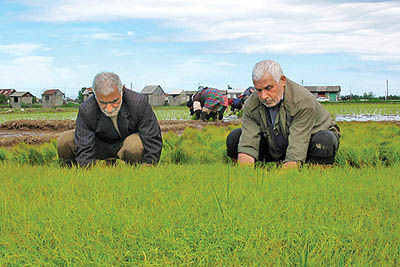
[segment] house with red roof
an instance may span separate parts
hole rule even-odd
[[[0,104],[6,104],[9,100],[10,102],[9,98],[10,100],[10,95],[15,92],[17,91],[14,89],[0,89]]]
[[[51,89],[44,91],[42,94],[42,106],[45,107],[55,107],[60,106],[63,104],[64,94],[58,89]]]

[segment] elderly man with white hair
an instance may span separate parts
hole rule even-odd
[[[330,115],[307,89],[285,77],[278,62],[270,60],[259,61],[254,67],[252,77],[254,86],[256,90],[247,100],[243,108],[243,115],[242,128],[233,130],[227,137],[227,155],[240,164],[253,164],[257,161],[269,162],[274,161],[283,161],[283,168],[295,167],[304,162],[323,164],[332,164],[339,145],[340,132],[338,127]]]
[[[94,96],[89,97],[85,102],[81,104],[76,121],[76,126],[75,130],[64,132],[58,139],[58,154],[60,159],[67,164],[75,163],[81,166],[89,166],[95,164],[96,160],[121,159],[128,163],[132,164],[136,163],[143,164],[158,164],[162,148],[162,138],[159,124],[151,107],[146,96],[135,92],[128,89],[123,86],[118,75],[110,72],[103,72],[96,75],[93,82],[93,88]]]

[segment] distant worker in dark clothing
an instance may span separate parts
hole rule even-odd
[[[339,145],[339,128],[329,114],[308,90],[284,76],[279,63],[269,60],[264,60],[254,65],[252,77],[257,94],[252,94],[247,100],[243,108],[243,115],[242,128],[233,130],[227,137],[227,153],[235,162],[236,160],[241,164],[253,164],[257,161],[283,161],[283,168],[295,167],[304,162],[323,164],[332,164]]]
[[[120,78],[116,74],[108,72],[103,72],[96,75],[93,82],[93,88],[94,96],[89,97],[85,102],[81,104],[76,121],[76,126],[75,130],[64,132],[58,139],[58,154],[60,159],[67,164],[75,163],[81,166],[89,166],[95,164],[96,160],[114,159],[118,158],[123,160],[128,163],[157,164],[159,161],[162,148],[162,140],[160,127],[146,96],[127,89],[121,83]]]
[[[231,100],[231,114],[233,114],[241,110],[245,102],[250,95],[255,91],[254,87],[248,87],[243,93],[239,95],[240,96]]]

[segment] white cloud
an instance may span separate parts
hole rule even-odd
[[[61,67],[56,65],[54,57],[40,56],[22,56],[20,57],[16,57],[11,60],[5,65],[0,65],[0,78],[3,86],[13,88],[20,91],[25,90],[29,91],[36,96],[39,97],[44,89],[55,88],[60,88],[64,91],[68,91],[67,96],[75,96],[77,92],[76,88],[77,84],[85,84],[79,81],[85,80],[85,76],[89,77],[93,74],[88,75],[88,66]],[[70,90],[66,90],[66,88],[70,88]]]
[[[0,53],[2,53],[15,56],[22,56],[30,54],[35,50],[41,48],[45,50],[49,50],[48,49],[43,47],[44,46],[40,44],[28,43],[17,43],[19,44],[14,44],[0,45]]]
[[[347,53],[359,56],[363,59],[371,58],[383,60],[390,58],[398,59],[400,55],[400,29],[398,22],[400,18],[400,5],[399,1],[377,2],[355,2],[303,1],[289,0],[285,1],[271,0],[238,1],[222,0],[218,1],[172,0],[157,1],[121,0],[117,2],[102,0],[63,0],[54,2],[47,2],[41,7],[43,11],[33,17],[37,20],[43,20],[56,22],[77,21],[105,21],[127,19],[157,19],[165,27],[181,28],[183,32],[177,40],[183,42],[192,41],[205,42],[210,41],[225,42],[224,49],[219,52],[308,54],[317,53]],[[97,33],[91,37],[103,40],[115,40],[123,36],[109,33]],[[40,5],[41,1],[36,1],[36,6]],[[128,37],[133,33],[127,32]]]
[[[127,51],[122,51],[117,49],[113,49],[109,52],[111,52],[111,55],[118,57],[134,56],[135,54],[135,53]]]
[[[89,37],[96,40],[111,40],[109,41],[116,40],[122,40],[126,38],[127,37],[121,34],[113,33],[93,33],[95,34],[91,34]]]

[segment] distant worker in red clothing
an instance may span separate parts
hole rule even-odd
[[[196,114],[196,118],[206,122],[210,117],[216,120],[218,113],[221,120],[227,105],[227,99],[225,102],[221,93],[218,89],[207,87],[200,87],[198,92],[192,96],[191,100],[188,101],[187,105],[191,110],[191,115]]]

